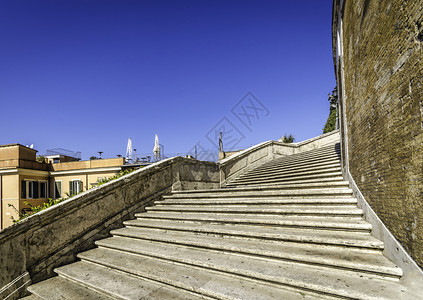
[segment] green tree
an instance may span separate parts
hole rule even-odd
[[[295,139],[293,135],[291,133],[289,136],[285,134],[282,138],[282,142],[285,143],[293,143]]]
[[[44,156],[40,155],[38,156],[36,156],[36,161],[41,163],[45,163],[46,162],[46,158]]]
[[[332,131],[336,129],[336,125],[337,103],[338,99],[337,94],[337,87],[335,87],[331,94],[328,95],[328,100],[330,103],[330,112],[327,120],[325,125],[323,129],[323,133],[327,133]]]

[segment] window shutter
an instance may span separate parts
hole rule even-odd
[[[77,180],[76,182],[77,186],[77,193],[80,193],[82,190],[82,181],[81,180]]]
[[[55,195],[54,195],[56,199],[59,198],[61,198],[62,192],[62,185],[61,187],[62,182],[60,181],[55,181]]]
[[[22,180],[21,183],[21,197],[22,199],[26,199],[26,193],[27,189],[26,188],[27,182],[24,180]]]

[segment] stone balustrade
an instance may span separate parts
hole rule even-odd
[[[26,294],[26,287],[31,283],[37,282],[52,276],[54,268],[75,261],[77,253],[94,247],[94,241],[108,236],[111,229],[122,227],[123,221],[134,217],[134,213],[141,211],[155,200],[161,200],[161,196],[175,190],[214,188],[219,188],[219,172],[217,163],[199,161],[180,157],[175,157],[158,162],[96,188],[86,191],[25,219],[5,229],[0,232],[0,299],[16,299]]]

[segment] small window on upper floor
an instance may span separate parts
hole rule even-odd
[[[40,182],[39,185],[39,197],[42,198],[47,198],[47,182]]]
[[[29,181],[28,184],[28,198],[36,199],[39,198],[39,182],[35,181]]]

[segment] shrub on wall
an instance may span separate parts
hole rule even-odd
[[[282,142],[285,143],[293,143],[295,139],[293,135],[292,134],[288,135],[285,134],[282,138]]]

